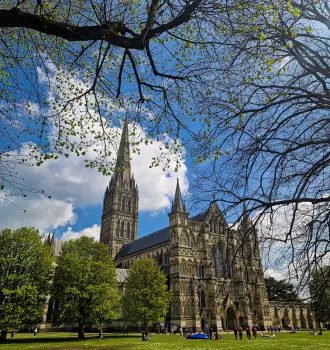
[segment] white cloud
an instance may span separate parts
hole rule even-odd
[[[0,229],[7,228],[15,229],[24,226],[32,226],[42,231],[51,228],[55,228],[69,224],[74,224],[76,219],[72,203],[68,203],[57,199],[51,199],[40,196],[36,196],[35,198],[27,199],[20,197],[13,198],[10,202],[0,195]]]
[[[86,228],[78,232],[72,231],[72,228],[70,227],[63,233],[61,239],[67,241],[65,240],[75,239],[79,238],[83,236],[92,237],[96,240],[98,241],[100,237],[100,226],[95,224],[93,226],[89,227]]]

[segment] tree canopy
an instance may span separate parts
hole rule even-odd
[[[266,277],[265,280],[268,298],[271,301],[276,301],[291,302],[298,301],[299,297],[295,290],[294,284],[290,283],[289,283],[284,280],[276,280],[275,278],[271,277]]]
[[[43,309],[43,303],[48,292],[52,269],[52,262],[49,247],[43,244],[41,236],[38,231],[32,228],[25,227],[15,230],[5,229],[0,232],[0,323],[1,337],[5,339],[7,330],[11,328],[19,328],[22,326],[36,326],[41,320]]]
[[[5,195],[29,191],[15,175],[15,166],[23,164],[41,165],[45,160],[60,156],[68,157],[73,154],[84,156],[92,149],[94,156],[86,159],[86,165],[107,174],[114,169],[110,158],[116,151],[113,134],[121,111],[128,111],[135,128],[134,152],[139,152],[139,144],[162,140],[165,145],[160,156],[155,157],[151,166],[165,166],[170,152],[178,155],[176,168],[180,165],[182,146],[197,167],[192,191],[196,203],[211,201],[213,196],[230,212],[246,201],[250,213],[258,213],[258,221],[268,218],[270,230],[264,230],[261,241],[272,247],[289,246],[296,249],[281,249],[287,255],[280,260],[290,260],[290,271],[299,276],[302,284],[307,285],[310,273],[329,251],[329,139],[328,135],[330,98],[329,89],[329,22],[330,12],[327,0],[251,0],[226,1],[202,0],[162,1],[98,0],[46,1],[0,1],[0,58],[1,148],[0,187]],[[283,208],[289,223],[278,235],[272,231],[275,216]],[[148,136],[137,133],[137,125],[146,129]]]
[[[134,261],[129,270],[129,276],[126,282],[124,295],[122,299],[122,304],[124,317],[130,322],[140,322],[146,332],[150,324],[164,320],[164,315],[167,313],[171,297],[171,293],[168,289],[166,281],[166,277],[160,270],[156,262],[150,258],[142,258]]]
[[[53,289],[53,297],[55,301],[55,306],[53,312],[53,325],[69,324],[73,325],[78,324],[79,329],[78,338],[84,338],[84,329],[86,325],[101,324],[104,322],[109,322],[118,317],[119,301],[115,271],[113,262],[109,255],[107,245],[93,241],[95,240],[84,236],[76,240],[70,240],[64,244],[60,255],[57,259]]]
[[[310,291],[312,303],[312,307],[315,314],[316,318],[319,322],[330,322],[330,275],[329,277],[330,271],[330,266],[317,269],[313,274],[310,283]]]

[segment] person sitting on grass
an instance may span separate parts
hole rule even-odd
[[[316,335],[314,330],[310,330],[309,333],[309,334],[313,336]]]

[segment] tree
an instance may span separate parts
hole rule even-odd
[[[134,261],[129,270],[129,276],[127,279],[125,286],[125,292],[122,301],[122,305],[125,317],[131,321],[141,322],[146,332],[150,323],[157,322],[163,320],[163,315],[167,313],[171,297],[171,293],[168,289],[166,281],[166,277],[160,270],[156,262],[150,258],[143,258]]]
[[[330,272],[329,266],[317,269],[313,274],[310,283],[310,291],[312,303],[312,308],[316,317],[317,321],[322,322],[330,322],[330,280],[329,276]]]
[[[266,277],[265,282],[269,301],[275,301],[292,302],[300,300],[298,294],[296,293],[294,285],[285,281],[286,280],[276,280],[275,278],[271,277]]]
[[[144,126],[150,126],[149,131],[165,140],[163,134],[167,129],[175,132],[177,123],[186,128],[177,118],[172,107],[172,99],[177,91],[176,99],[183,97],[183,86],[189,88],[189,79],[195,76],[195,63],[190,64],[190,59],[196,51],[185,37],[192,37],[191,30],[197,35],[205,20],[205,14],[212,14],[214,3],[209,0],[160,1],[96,0],[85,1],[77,0],[60,3],[56,0],[44,1],[22,0],[12,0],[0,3],[0,79],[2,83],[0,96],[2,136],[0,185],[8,197],[14,193],[24,195],[32,189],[16,177],[15,167],[24,164],[40,166],[43,162],[61,155],[67,157],[73,154],[85,156],[90,148],[95,152],[95,158],[85,157],[86,165],[108,174],[113,168],[113,163],[108,160],[117,150],[113,135],[109,127],[116,125],[120,109],[135,111],[130,117]],[[166,146],[176,151],[180,145],[176,139],[174,143],[168,142]],[[153,114],[158,123],[148,121]],[[137,138],[136,149],[138,144],[147,140]]]
[[[84,236],[76,240],[70,240],[64,244],[61,253],[56,262],[57,266],[55,272],[53,295],[55,302],[53,321],[53,325],[69,324],[73,325],[78,324],[78,338],[84,338],[84,329],[86,325],[98,324],[110,321],[118,316],[119,299],[114,265],[109,255],[107,245],[93,241],[95,240]]]
[[[6,335],[9,328],[19,328],[22,326],[33,326],[40,322],[43,310],[43,303],[49,289],[49,283],[51,278],[52,266],[52,261],[49,248],[42,241],[42,237],[36,229],[24,227],[16,230],[5,229],[0,232],[0,322],[1,338],[6,340]]]
[[[208,119],[205,128],[201,128],[193,153],[197,154],[197,162],[204,162],[203,167],[197,167],[193,193],[197,204],[210,202],[213,196],[223,204],[224,213],[237,223],[242,217],[242,204],[246,203],[249,214],[255,216],[254,223],[258,226],[260,240],[270,258],[271,267],[287,267],[291,277],[298,279],[297,288],[307,288],[313,271],[318,268],[329,251],[330,198],[329,193],[329,118],[330,101],[329,86],[330,59],[329,32],[329,10],[328,1],[309,0],[305,1],[228,1],[221,10],[224,15],[219,17],[218,27],[222,29],[217,42],[218,64],[211,78],[196,90],[194,104],[197,110],[207,111]],[[210,61],[215,62],[216,54],[211,55]]]

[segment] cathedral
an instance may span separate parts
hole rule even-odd
[[[232,229],[226,222],[216,202],[212,202],[207,211],[191,217],[187,211],[181,194],[179,182],[177,182],[174,199],[169,215],[169,226],[138,239],[138,215],[139,193],[131,168],[128,131],[128,124],[125,122],[119,148],[115,171],[105,192],[104,199],[100,241],[108,245],[110,254],[117,269],[128,269],[135,259],[149,257],[155,259],[167,277],[169,287],[174,295],[165,321],[178,326],[203,329],[205,325],[219,329],[232,329],[237,326],[273,324],[263,275],[257,236],[245,207],[239,229]]]
[[[178,181],[171,210],[168,214],[169,226],[138,239],[138,215],[139,193],[131,168],[128,129],[128,123],[126,119],[124,126],[119,147],[115,171],[105,191],[101,224],[100,241],[106,244],[116,267],[117,279],[120,293],[123,293],[129,267],[135,259],[146,257],[154,258],[167,278],[168,287],[172,292],[172,298],[169,310],[163,321],[168,324],[202,330],[206,325],[218,330],[257,325],[261,329],[269,324],[286,325],[298,325],[302,328],[312,328],[316,325],[314,317],[308,305],[301,303],[269,302],[265,285],[257,234],[244,206],[239,226],[234,228],[226,222],[216,202],[212,202],[206,211],[191,217],[185,206]],[[60,254],[63,241],[55,239],[55,232],[46,239],[45,243],[50,245],[54,258]],[[52,328],[49,309],[49,295],[45,304],[43,321],[40,325],[41,329]],[[113,322],[111,329],[123,329],[127,324],[126,320],[120,319]]]

